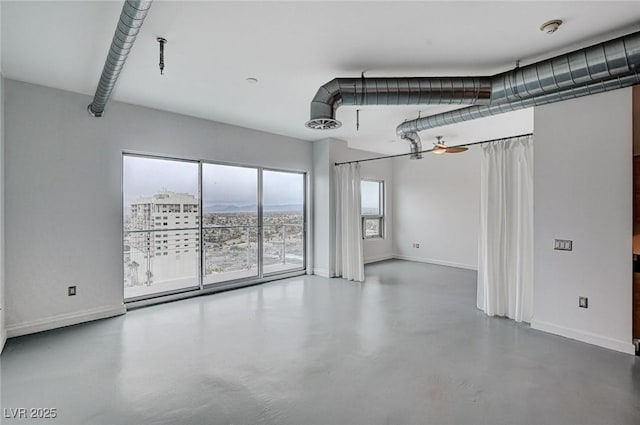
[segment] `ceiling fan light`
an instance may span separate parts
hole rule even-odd
[[[442,154],[447,152],[447,147],[442,139],[444,137],[442,136],[436,136],[437,142],[433,143],[434,147],[432,149],[432,153],[437,155]]]

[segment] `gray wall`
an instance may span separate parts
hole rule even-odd
[[[465,153],[438,155],[426,154],[423,160],[411,160],[406,157],[393,159],[393,182],[395,219],[393,225],[395,233],[393,251],[396,258],[471,269],[477,269],[479,221],[481,148],[477,145]],[[418,243],[420,248],[414,248],[413,243]]]
[[[313,273],[321,276],[328,277],[333,276],[331,256],[332,251],[331,240],[331,211],[333,211],[333,199],[331,190],[332,180],[330,161],[330,153],[332,140],[328,139],[313,143],[313,232],[314,236],[313,241]]]
[[[115,314],[122,309],[123,292],[122,273],[122,150],[171,156],[230,162],[308,172],[311,182],[312,158],[312,143],[286,137],[111,101],[103,119],[91,118],[85,110],[91,100],[89,96],[8,80],[5,85],[6,105],[6,225],[7,265],[6,272],[7,328],[11,336]],[[70,285],[78,285],[78,296],[67,297],[66,288]]]
[[[534,314],[531,327],[633,354],[632,335],[632,110],[632,89],[629,88],[535,108],[534,173]],[[573,252],[554,251],[554,238],[573,240]],[[589,309],[578,308],[578,296],[589,297]]]
[[[1,72],[1,63],[0,65],[0,351],[2,351],[6,340],[5,301],[5,245],[4,206],[4,79]]]
[[[3,350],[6,339],[5,300],[5,251],[4,247],[5,241],[4,214],[4,79],[2,69],[2,54],[1,49],[2,43],[0,35],[0,352]],[[1,15],[2,5],[0,2],[0,23],[1,21]]]

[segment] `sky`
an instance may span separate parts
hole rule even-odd
[[[361,182],[361,196],[362,204],[361,206],[363,210],[367,210],[369,212],[372,210],[378,210],[380,204],[379,195],[380,190],[379,187],[379,182],[365,180]]]
[[[257,204],[257,184],[258,174],[256,169],[252,168],[240,167],[212,164],[203,164],[203,205],[205,213],[213,204],[231,204],[251,206],[255,209]]]
[[[132,201],[142,196],[152,196],[165,188],[170,191],[188,193],[198,196],[198,162],[177,161],[133,156],[124,156],[123,168],[124,172],[123,181],[125,210],[129,210]]]
[[[165,189],[169,191],[188,193],[198,197],[198,162],[159,159],[126,155],[124,159],[124,197],[125,211],[129,211],[131,202],[141,196],[151,196]],[[257,169],[205,163],[203,167],[203,204],[205,213],[214,209],[216,205],[235,205],[249,208],[257,208]],[[303,174],[271,171],[265,170],[263,174],[263,192],[265,207],[279,205],[302,205],[304,197],[304,181]]]

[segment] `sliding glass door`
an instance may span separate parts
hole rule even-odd
[[[188,161],[126,154],[123,159],[124,249],[124,295],[127,302],[151,297],[229,283],[259,282],[262,277],[305,270],[305,246],[306,174],[300,173],[195,161]]]
[[[218,283],[233,280],[259,277],[258,257],[258,169],[253,168],[203,163],[202,168],[203,208],[203,284]]]
[[[125,156],[123,163],[124,193],[124,250],[124,299],[134,299],[199,287],[200,242],[199,221],[199,166],[197,162],[158,159],[136,156]]]
[[[264,274],[269,274],[300,269],[304,269],[305,251],[305,234],[304,230],[305,182],[304,174],[278,171],[263,170],[263,270]]]

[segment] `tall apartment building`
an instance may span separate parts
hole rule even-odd
[[[199,268],[199,203],[196,196],[186,193],[178,193],[165,190],[148,197],[140,197],[131,203],[130,215],[125,218],[125,286],[152,285],[166,285],[168,290],[175,285],[183,285],[191,281],[197,284]]]

